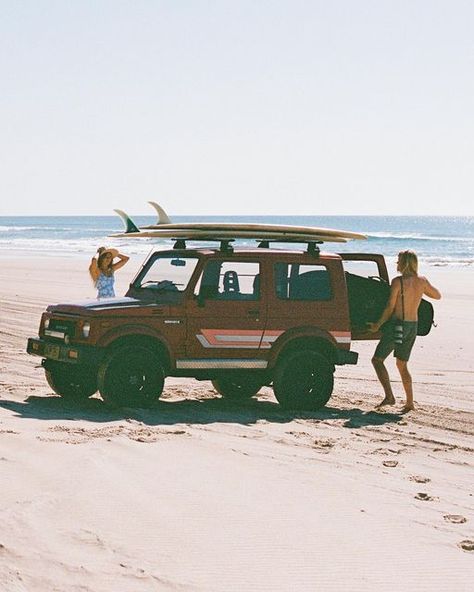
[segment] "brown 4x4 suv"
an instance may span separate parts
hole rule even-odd
[[[324,406],[331,396],[335,365],[357,363],[358,354],[350,350],[352,339],[373,339],[378,336],[366,332],[366,322],[377,319],[384,307],[389,290],[387,269],[382,255],[336,254],[266,248],[202,248],[196,249],[176,248],[152,253],[131,284],[125,297],[49,306],[42,316],[38,338],[29,338],[27,352],[41,357],[49,385],[60,396],[74,398],[88,398],[98,390],[105,401],[116,405],[142,406],[160,398],[166,376],[182,376],[211,380],[214,387],[224,397],[244,399],[255,395],[263,385],[272,385],[278,402],[286,408],[312,409]],[[344,267],[350,262],[372,263],[376,269],[373,278],[347,272]]]

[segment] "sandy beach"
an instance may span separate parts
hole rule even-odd
[[[297,414],[281,411],[269,387],[247,404],[231,404],[218,397],[209,382],[168,378],[161,402],[150,410],[107,410],[98,395],[82,405],[67,404],[51,392],[37,358],[26,354],[26,339],[37,334],[41,313],[47,304],[95,297],[87,272],[88,261],[80,258],[33,258],[1,254],[0,259],[0,524],[0,591],[9,592],[273,591],[324,591],[471,590],[474,573],[474,311],[472,304],[474,277],[472,269],[426,268],[422,270],[443,293],[443,299],[435,304],[437,328],[416,343],[411,363],[417,411],[401,416],[402,388],[393,359],[389,361],[398,405],[382,413],[373,410],[382,397],[370,360],[376,342],[352,343],[360,355],[359,365],[337,368],[334,394],[325,410]],[[135,258],[117,274],[117,294],[122,294],[141,261]]]

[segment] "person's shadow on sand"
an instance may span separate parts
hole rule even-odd
[[[293,411],[283,410],[277,403],[255,398],[239,403],[229,401],[220,397],[171,401],[159,401],[149,408],[109,408],[97,397],[78,403],[67,401],[57,396],[31,396],[23,401],[0,399],[0,407],[10,410],[20,417],[44,420],[85,420],[98,423],[103,423],[125,419],[133,419],[150,426],[157,425],[192,424],[230,423],[250,425],[262,420],[272,423],[289,423],[295,419],[304,419],[316,421],[345,420],[343,427],[355,429],[370,425],[380,425],[399,422],[405,416],[395,413],[378,413],[374,411],[364,411],[358,408],[342,409],[327,406],[317,411]]]

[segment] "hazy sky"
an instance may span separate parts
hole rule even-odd
[[[136,214],[152,213],[145,201],[157,200],[172,214],[474,214],[474,3],[470,0],[279,0],[129,0],[0,0],[0,215],[57,214],[110,214],[115,206]]]

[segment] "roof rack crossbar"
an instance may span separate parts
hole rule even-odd
[[[318,244],[322,244],[322,241],[308,241],[307,246],[307,253],[314,256],[318,257],[320,253],[320,250]]]
[[[225,252],[233,252],[233,246],[229,243],[233,242],[234,239],[227,239],[225,240],[220,240],[220,251]]]

